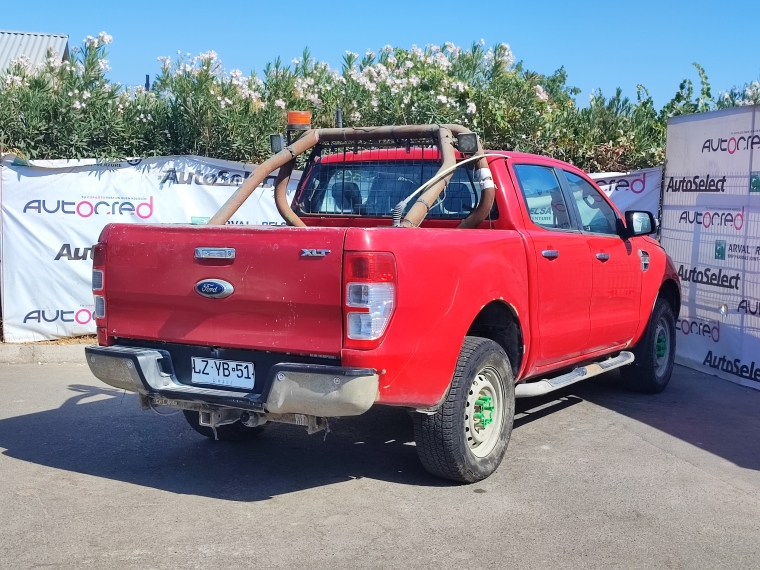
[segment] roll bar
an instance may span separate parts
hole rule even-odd
[[[291,208],[287,200],[287,187],[297,157],[315,146],[320,142],[351,142],[381,140],[399,140],[429,138],[436,141],[442,158],[442,164],[433,179],[457,164],[453,144],[455,136],[472,132],[464,126],[452,124],[434,125],[419,125],[310,129],[291,144],[261,164],[245,182],[230,197],[210,220],[208,225],[224,225],[252,194],[275,169],[280,169],[275,182],[275,203],[279,213],[289,226],[303,227],[307,226]],[[401,227],[418,227],[438,198],[453,174],[453,170],[422,192],[400,223]],[[489,215],[494,201],[494,188],[492,183],[483,187],[480,200],[476,208],[459,224],[459,228],[475,228]],[[483,169],[490,170],[486,156],[482,156],[477,162],[483,180]],[[479,141],[476,156],[484,155]]]

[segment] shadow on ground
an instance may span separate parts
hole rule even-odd
[[[0,447],[6,448],[6,456],[59,469],[118,480],[177,493],[240,501],[264,500],[279,495],[364,477],[409,485],[448,486],[452,484],[429,476],[418,461],[410,416],[402,409],[377,407],[359,418],[331,421],[332,433],[308,436],[302,427],[271,424],[255,442],[237,444],[210,441],[191,430],[181,414],[160,418],[155,412],[139,412],[136,395],[84,385],[69,386],[76,394],[56,409],[0,420]],[[707,450],[745,468],[760,469],[760,393],[681,368],[678,375],[662,395],[645,395],[625,392],[616,387],[612,373],[544,397],[518,400],[515,430],[535,421],[550,421],[549,416],[586,400],[647,424]]]
[[[745,469],[760,470],[760,392],[740,385],[681,366],[676,366],[672,380],[664,392],[655,395],[635,393],[614,388],[620,372],[616,371],[577,384],[569,388],[575,396],[631,418],[707,451]]]

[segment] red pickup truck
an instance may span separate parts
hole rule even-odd
[[[424,467],[434,475],[462,482],[482,480],[499,467],[512,430],[515,397],[540,395],[617,367],[629,387],[650,393],[662,391],[670,380],[675,352],[675,323],[680,307],[680,283],[671,260],[652,235],[657,227],[647,211],[621,214],[585,173],[569,164],[551,158],[508,151],[483,151],[476,136],[458,125],[307,130],[263,164],[206,225],[106,225],[94,250],[93,288],[99,346],[86,347],[87,362],[95,376],[112,386],[138,392],[142,409],[163,405],[181,409],[192,427],[205,436],[226,441],[254,438],[270,421],[304,425],[310,433],[327,428],[329,418],[360,415],[374,405],[402,406],[414,416],[416,447]],[[277,167],[276,204],[288,227],[224,225],[234,211]],[[292,203],[284,199],[290,172],[308,150],[304,173]]]

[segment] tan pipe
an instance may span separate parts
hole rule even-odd
[[[453,135],[472,132],[461,125],[405,125],[397,126],[322,129],[306,131],[297,141],[260,165],[238,190],[233,194],[210,220],[209,225],[224,225],[260,184],[275,170],[280,168],[275,186],[275,200],[279,213],[289,225],[304,227],[303,221],[298,217],[287,202],[287,185],[294,166],[296,157],[315,146],[320,140],[331,142],[370,140],[400,140],[423,137],[437,138],[442,160],[438,173],[456,164],[453,142]],[[411,227],[418,226],[435,203],[451,177],[452,173],[434,184],[423,193],[404,218],[402,224]],[[479,205],[459,224],[461,228],[477,227],[488,215],[492,207],[494,196],[493,188],[482,193]],[[487,159],[483,158],[477,162],[479,168],[488,168]],[[479,155],[483,152],[479,144]]]
[[[432,185],[421,194],[401,221],[401,226],[412,227],[418,227],[438,198],[441,192],[446,186],[453,173],[453,172]],[[456,164],[456,157],[453,145],[453,136],[451,130],[445,127],[440,127],[438,133],[438,144],[442,159],[442,164],[435,176]]]
[[[477,228],[489,215],[491,211],[495,197],[495,188],[489,188],[483,190],[477,207],[464,219],[459,223],[458,228],[467,229]],[[450,129],[454,135],[472,132],[470,130],[460,125],[452,124],[443,125]],[[483,157],[476,162],[478,169],[486,168],[491,170],[486,157]],[[484,152],[479,139],[477,155],[482,155]]]
[[[481,191],[480,201],[474,210],[464,219],[460,223],[457,227],[464,229],[470,229],[477,228],[490,214],[495,198],[495,188],[486,188]],[[476,162],[479,169],[487,167],[490,172],[490,166],[486,157],[483,157]],[[483,150],[479,141],[477,154],[483,154]]]
[[[291,208],[287,200],[287,187],[293,170],[295,165],[295,159],[292,159],[280,168],[275,184],[275,203],[279,213],[282,217],[289,225],[299,227],[306,227],[306,225]]]
[[[209,221],[208,225],[221,225],[225,224],[260,184],[275,170],[282,167],[299,155],[316,145],[319,140],[318,130],[308,130],[296,141],[288,147],[261,164],[244,183],[222,206],[219,210]],[[290,207],[286,208],[295,216]],[[275,194],[276,201],[278,193],[276,189]]]
[[[440,126],[436,125],[404,125],[400,126],[365,127],[320,129],[319,134],[320,140],[333,142],[348,141],[373,140],[396,140],[401,141],[405,139],[427,137],[436,138],[440,130]]]

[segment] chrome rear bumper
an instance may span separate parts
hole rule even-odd
[[[146,396],[157,396],[174,401],[202,402],[206,404],[273,414],[302,414],[323,417],[334,417],[360,415],[368,410],[378,398],[378,375],[376,370],[322,365],[284,362],[271,367],[265,381],[250,392],[232,389],[217,389],[182,383],[176,378],[170,353],[164,350],[118,346],[90,346],[85,348],[86,359],[92,373],[100,380],[113,387],[136,392]]]

